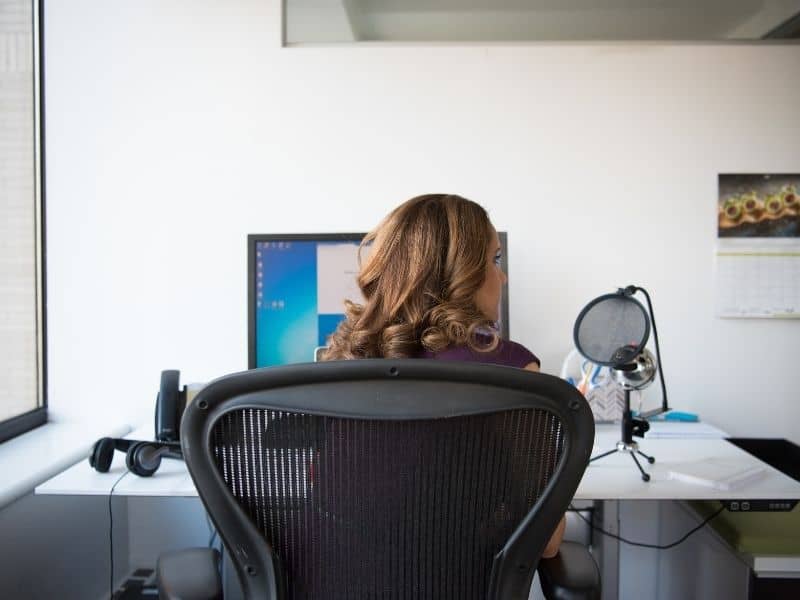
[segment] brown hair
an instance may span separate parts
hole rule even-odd
[[[493,350],[498,342],[496,334],[490,333],[488,343],[479,343],[484,329],[494,332],[493,324],[476,306],[476,295],[485,280],[488,247],[493,235],[492,225],[484,208],[476,203],[456,195],[430,194],[410,199],[392,211],[377,228],[365,237],[359,250],[360,271],[357,280],[365,300],[363,305],[345,301],[346,318],[329,338],[324,360],[379,357],[392,358],[413,357],[423,350],[438,352],[452,346],[466,345],[478,351]],[[362,252],[369,246],[367,260],[362,262]]]

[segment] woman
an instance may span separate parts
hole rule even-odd
[[[365,358],[423,358],[472,361],[505,365],[539,371],[539,359],[522,345],[499,338],[495,325],[498,318],[501,289],[507,278],[500,266],[500,242],[484,208],[476,203],[456,195],[430,194],[410,199],[392,211],[375,230],[365,237],[361,249],[368,248],[369,253],[362,265],[357,280],[365,300],[363,306],[346,300],[346,318],[331,336],[324,360]],[[562,517],[543,554],[545,559],[556,555],[563,535],[565,521]]]

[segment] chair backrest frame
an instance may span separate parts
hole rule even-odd
[[[594,439],[594,423],[588,403],[575,388],[557,377],[504,366],[414,359],[369,359],[353,361],[334,361],[255,369],[221,377],[205,386],[186,409],[181,426],[181,441],[185,458],[198,493],[235,564],[246,598],[282,598],[284,593],[279,560],[268,543],[233,496],[217,468],[209,443],[214,426],[228,411],[249,408],[294,412],[343,418],[395,420],[431,419],[473,415],[516,409],[538,408],[551,412],[559,418],[564,436],[563,455],[542,495],[496,555],[489,583],[488,600],[527,598],[532,577],[548,538],[536,533],[553,530],[572,499],[588,462]],[[442,383],[447,385],[447,395],[442,394]]]

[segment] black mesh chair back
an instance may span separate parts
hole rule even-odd
[[[555,377],[505,367],[438,361],[385,359],[318,363],[254,370],[224,377],[206,386],[185,411],[181,432],[184,454],[199,493],[236,566],[246,597],[300,600],[403,599],[421,600],[527,598],[531,579],[545,545],[571,499],[588,462],[595,428],[587,402],[573,387]]]

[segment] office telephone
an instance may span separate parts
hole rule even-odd
[[[179,436],[181,418],[187,402],[187,386],[179,387],[179,370],[163,370],[161,374],[159,390],[156,399],[154,427],[154,441],[146,441],[105,437],[95,442],[89,455],[89,463],[97,472],[106,473],[110,468],[115,450],[126,452],[126,466],[132,472],[140,476],[147,477],[153,475],[159,467],[162,457],[182,459],[182,454]]]
[[[179,386],[179,370],[163,370],[161,374],[159,391],[156,399],[155,420],[154,428],[156,441],[173,442],[179,441],[179,431],[181,418],[186,405],[186,386],[181,390]]]

